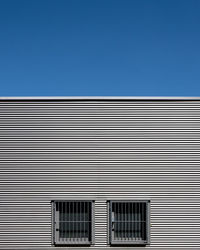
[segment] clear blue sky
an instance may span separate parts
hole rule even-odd
[[[194,0],[80,0],[23,0],[0,0],[0,96],[142,96],[200,96],[200,0]]]

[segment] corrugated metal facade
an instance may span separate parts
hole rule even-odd
[[[168,100],[104,100],[63,100],[56,101],[46,100],[0,101],[0,249],[31,249],[56,248],[52,245],[51,210],[51,200],[60,199],[85,199],[96,200],[95,207],[95,245],[89,249],[109,248],[107,230],[107,200],[122,199],[151,199],[151,246],[133,248],[137,249],[200,249],[200,123],[200,101]],[[130,247],[111,247],[117,249],[130,249]]]

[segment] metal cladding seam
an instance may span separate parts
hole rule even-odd
[[[88,199],[95,200],[95,245],[88,248],[93,249],[111,248],[108,244],[107,205],[107,200],[118,199],[151,199],[151,244],[145,247],[137,247],[133,249],[200,249],[200,148],[200,100],[139,100],[74,100],[45,101],[23,100],[0,100],[0,249],[52,249],[56,247],[52,245],[52,217],[51,200],[60,199]],[[85,247],[73,247],[70,249],[89,249]],[[131,247],[111,247],[120,250]]]

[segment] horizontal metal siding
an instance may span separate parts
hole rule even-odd
[[[199,181],[200,173],[200,101],[76,101],[49,101],[43,102],[31,101],[0,102],[0,245],[0,249],[13,249],[56,248],[52,246],[51,219],[51,200],[60,199],[87,199],[96,200],[95,207],[95,245],[89,248],[109,248],[107,237],[107,205],[106,200],[119,199],[151,199],[151,243],[148,249],[200,249],[200,185]],[[126,249],[126,247],[119,247],[115,249]]]

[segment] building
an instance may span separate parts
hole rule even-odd
[[[122,97],[66,98],[0,98],[0,105],[0,249],[107,249],[111,248],[115,250],[130,249],[191,249],[200,249],[200,98],[146,98]]]

